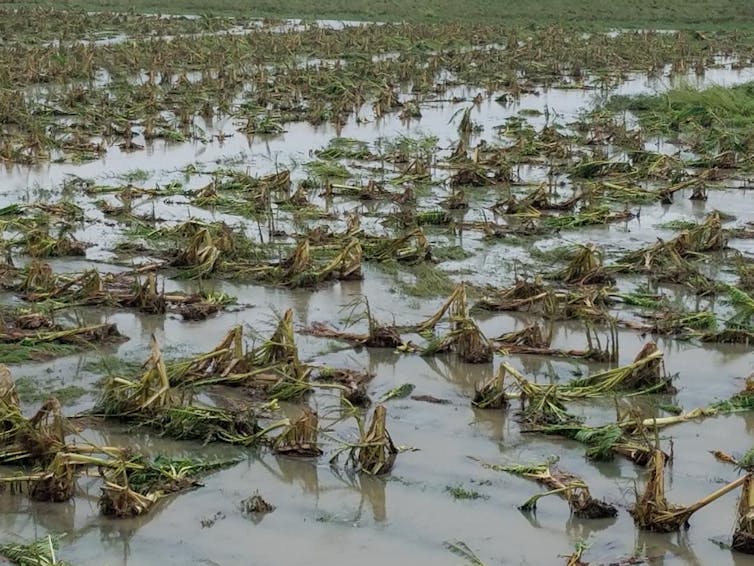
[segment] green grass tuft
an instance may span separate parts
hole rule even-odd
[[[468,489],[460,485],[455,486],[446,486],[445,491],[451,494],[455,500],[467,500],[488,499],[489,496],[478,492],[475,490]]]

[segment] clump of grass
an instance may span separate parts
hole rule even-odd
[[[573,213],[547,217],[543,221],[544,226],[551,228],[564,229],[572,229],[586,226],[607,224],[613,222],[632,219],[633,213],[626,211],[622,211],[616,212],[611,210],[609,206],[603,206],[601,205],[590,208],[586,208],[578,212]]]
[[[325,148],[315,151],[315,155],[320,158],[325,160],[346,159],[366,160],[372,158],[373,156],[367,143],[359,140],[345,137],[332,138]]]
[[[390,139],[380,139],[378,143],[382,148],[385,154],[391,161],[408,163],[415,160],[424,160],[429,159],[434,155],[439,139],[437,136],[430,134],[420,134],[413,137],[405,135],[400,135]]]
[[[543,249],[536,247],[532,247],[529,251],[530,258],[540,261],[545,264],[552,264],[558,262],[570,261],[578,250],[579,249],[569,245],[564,245],[560,246],[556,246],[548,249]]]
[[[448,485],[444,490],[449,493],[457,500],[467,500],[488,499],[488,496],[472,489],[468,489],[461,485],[452,486]]]
[[[410,383],[406,383],[395,387],[391,389],[384,394],[379,398],[379,402],[383,403],[391,399],[400,399],[408,397],[415,390],[415,385]]]
[[[709,406],[710,410],[724,414],[729,413],[742,412],[754,409],[754,381],[751,377],[746,380],[745,388],[740,392],[728,399],[714,402]]]
[[[246,123],[239,130],[248,135],[252,135],[256,134],[263,135],[273,135],[283,133],[285,130],[278,117],[269,112],[264,112],[256,114],[251,114],[246,116]]]
[[[145,182],[151,177],[152,173],[144,169],[134,168],[119,175],[118,179],[123,181],[129,183]]]
[[[401,271],[409,275],[413,279],[409,281],[402,279],[396,283],[397,289],[402,293],[410,297],[425,298],[433,298],[450,294],[453,289],[455,284],[452,278],[443,270],[431,263],[425,262],[410,266],[404,266]]]
[[[51,397],[55,397],[64,406],[72,403],[89,392],[82,387],[74,385],[70,385],[57,388],[52,388],[47,384],[38,383],[35,379],[28,377],[21,377],[15,380],[16,389],[20,397],[27,403],[33,403],[43,401]]]
[[[33,341],[11,344],[4,344],[0,343],[0,363],[15,364],[37,360],[42,360],[69,355],[79,350],[76,346],[68,344],[44,343],[36,343]]]
[[[413,222],[418,226],[433,225],[443,226],[452,223],[452,218],[450,214],[444,210],[428,210],[426,211],[420,211],[415,213],[412,218]],[[460,255],[461,252],[453,251],[453,255]],[[437,256],[438,261],[443,261],[442,256]],[[440,248],[439,253],[442,254],[442,248]],[[456,248],[454,246],[450,248]]]
[[[103,356],[95,360],[87,360],[82,369],[88,372],[96,374],[113,374],[117,373],[122,375],[136,373],[143,364],[135,360],[128,360],[118,356]]]
[[[333,161],[317,160],[305,164],[305,170],[311,175],[323,179],[347,179],[353,176],[348,169],[348,168],[341,164]]]
[[[575,178],[582,179],[589,179],[617,174],[622,174],[631,172],[632,168],[631,164],[624,162],[585,158],[573,166],[570,170],[571,175]]]
[[[432,255],[434,260],[438,262],[453,261],[461,261],[470,257],[473,257],[473,254],[463,249],[463,246],[436,246],[432,248]]]
[[[627,305],[640,307],[648,309],[653,309],[658,310],[667,306],[667,300],[665,296],[654,293],[645,288],[641,288],[629,293],[618,293],[613,296],[620,300],[623,303]]]

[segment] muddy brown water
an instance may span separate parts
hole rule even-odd
[[[506,412],[473,410],[469,404],[475,383],[491,375],[502,358],[490,365],[472,366],[445,355],[428,359],[386,351],[343,349],[344,345],[299,335],[302,359],[315,363],[365,370],[377,375],[369,388],[375,398],[401,383],[414,383],[417,393],[449,400],[444,406],[405,399],[388,401],[388,428],[397,445],[416,448],[400,454],[393,472],[386,479],[350,474],[327,461],[336,447],[325,442],[326,454],[318,460],[301,460],[224,446],[174,442],[110,425],[83,433],[92,441],[106,445],[129,444],[149,454],[238,457],[239,464],[205,478],[204,487],[162,501],[149,516],[116,521],[98,515],[98,479],[82,478],[75,500],[62,504],[32,503],[22,496],[0,494],[0,531],[8,541],[65,533],[59,556],[81,565],[253,564],[258,565],[317,564],[461,564],[465,561],[444,549],[444,541],[463,541],[488,564],[560,564],[581,540],[591,545],[583,558],[594,563],[609,563],[635,554],[650,557],[653,564],[754,564],[754,559],[718,547],[732,531],[737,496],[729,494],[692,517],[690,531],[668,536],[637,532],[627,512],[636,482],[641,487],[645,472],[625,460],[596,464],[584,460],[584,447],[574,442],[520,433],[514,406]],[[57,386],[78,384],[91,392],[66,409],[72,414],[91,405],[101,376],[86,369],[87,364],[109,354],[136,361],[143,359],[152,333],[171,357],[209,350],[234,323],[265,333],[274,325],[273,312],[293,308],[298,327],[317,321],[338,322],[341,308],[359,294],[367,295],[379,320],[406,323],[431,315],[442,301],[406,297],[397,290],[394,279],[373,266],[365,266],[365,281],[337,284],[313,291],[289,291],[231,282],[214,282],[215,288],[236,296],[244,308],[199,322],[97,309],[81,309],[81,321],[113,321],[131,340],[108,350],[13,367],[14,375]],[[5,168],[0,174],[0,204],[54,196],[68,174],[109,184],[137,168],[149,173],[141,187],[186,178],[180,170],[195,163],[208,170],[227,160],[258,175],[303,160],[337,134],[332,127],[288,123],[284,135],[251,140],[236,132],[231,120],[215,122],[209,131],[236,133],[223,143],[156,144],[143,152],[126,153],[112,147],[104,159],[80,165],[52,164]],[[751,447],[754,415],[742,414],[684,423],[662,433],[672,438],[675,459],[667,474],[670,501],[688,504],[737,476],[736,470],[711,458],[710,450],[740,453]],[[734,225],[754,220],[753,193],[732,185],[714,191],[703,204],[677,197],[671,206],[642,206],[640,218],[624,223],[564,232],[535,244],[544,247],[592,240],[611,252],[637,248],[673,233],[655,226],[671,220],[700,219],[715,208],[736,215]],[[754,357],[747,346],[686,343],[660,338],[668,372],[678,373],[676,403],[688,410],[730,396],[742,388],[743,378],[754,371]],[[558,457],[563,468],[581,474],[596,495],[619,506],[617,519],[588,521],[571,518],[566,503],[554,497],[540,500],[536,515],[521,514],[516,507],[539,489],[533,482],[483,468],[469,456],[498,464]],[[490,98],[474,109],[472,119],[485,127],[479,137],[494,138],[492,128],[523,109],[546,110],[561,124],[571,121],[600,96],[594,91],[549,89],[504,108]],[[340,134],[374,143],[378,138],[432,133],[445,148],[456,139],[454,112],[469,105],[425,102],[421,121],[404,124],[394,117],[374,123],[348,122]],[[509,284],[528,254],[519,247],[482,243],[477,235],[466,233],[462,244],[475,253],[470,259],[444,265],[473,283]],[[59,271],[122,269],[108,264],[110,247],[123,237],[117,230],[99,221],[87,223],[76,235],[94,244],[85,260],[56,260],[50,263]],[[514,356],[509,361],[539,381],[568,380],[573,373],[600,366],[533,356]],[[194,217],[239,222],[239,218],[157,200],[144,205],[169,222]],[[488,336],[519,328],[536,320],[525,314],[483,314],[477,319]],[[754,69],[733,71],[721,60],[720,68],[710,69],[696,84],[733,84],[754,79]],[[573,405],[573,411],[596,425],[614,420],[615,408],[611,400]],[[663,90],[672,82],[635,75],[608,93],[628,94]],[[256,522],[242,515],[238,502],[257,491],[277,509]],[[556,326],[553,347],[584,348],[583,327],[565,322]],[[620,363],[630,362],[646,340],[634,332],[620,331]],[[446,488],[461,485],[485,496],[476,500],[454,500]],[[309,402],[323,414],[338,403],[334,396],[319,392]],[[166,288],[193,290],[196,283],[167,280]],[[733,241],[732,246],[751,257],[752,241]],[[201,186],[208,177],[194,174],[186,186]],[[522,176],[535,181],[542,172],[530,168]],[[675,151],[671,145],[652,142],[649,148]],[[356,206],[343,200],[334,206],[341,212]],[[345,425],[337,432],[347,438],[355,429]],[[544,116],[526,118],[538,129]],[[102,220],[98,212],[87,205],[88,216]],[[647,415],[657,414],[650,401],[644,408]],[[366,106],[361,117],[373,119]]]

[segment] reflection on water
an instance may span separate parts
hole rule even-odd
[[[573,541],[584,541],[589,540],[598,536],[611,526],[615,525],[618,520],[617,518],[613,518],[593,520],[586,520],[573,517],[569,517],[565,525],[565,531]]]
[[[700,566],[704,564],[696,554],[686,532],[660,534],[637,531],[635,548],[640,554],[649,558],[651,564],[662,566],[669,564],[678,564],[678,559],[691,566]]]
[[[473,408],[473,424],[479,432],[485,435],[491,440],[501,443],[501,449],[504,445],[502,444],[506,439],[506,428],[509,423],[506,417],[506,413],[516,409],[510,408],[503,410],[482,410]]]
[[[282,456],[276,456],[274,460],[277,470],[263,461],[260,461],[261,465],[282,482],[299,486],[304,493],[318,497],[320,489],[318,471],[318,466],[316,461],[307,461],[290,457]]]

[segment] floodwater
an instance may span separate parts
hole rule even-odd
[[[355,351],[315,337],[297,336],[302,358],[307,362],[364,370],[376,375],[369,388],[373,399],[401,383],[415,384],[415,393],[447,400],[445,405],[402,399],[388,401],[388,429],[397,445],[414,448],[399,455],[393,472],[384,479],[349,473],[327,462],[337,446],[325,441],[325,455],[317,460],[297,459],[232,447],[167,441],[143,431],[129,431],[111,426],[83,433],[88,440],[107,445],[128,444],[148,454],[237,457],[239,464],[205,478],[202,488],[164,500],[149,515],[129,520],[104,519],[97,511],[98,479],[82,478],[74,501],[61,504],[34,503],[22,496],[0,495],[0,530],[7,541],[65,533],[59,557],[81,565],[253,564],[258,565],[318,564],[374,566],[388,563],[454,565],[465,562],[445,549],[444,542],[463,541],[487,564],[563,564],[579,540],[590,544],[583,558],[591,563],[612,563],[638,554],[653,564],[754,564],[754,558],[719,548],[734,526],[736,496],[729,494],[692,517],[690,531],[664,536],[636,531],[625,507],[632,503],[634,487],[643,485],[645,471],[624,460],[597,464],[585,460],[583,444],[521,433],[515,418],[515,401],[508,411],[477,411],[469,405],[475,384],[493,373],[502,358],[489,365],[473,366],[446,355],[429,358],[370,349]],[[363,281],[334,284],[314,291],[293,291],[229,282],[212,283],[245,306],[201,322],[96,309],[80,309],[81,321],[114,321],[130,341],[103,351],[13,367],[14,375],[60,386],[79,385],[92,391],[67,408],[70,415],[91,405],[101,376],[87,370],[87,363],[109,354],[136,361],[143,359],[150,336],[154,334],[169,357],[206,351],[237,323],[264,334],[274,326],[274,313],[292,307],[299,328],[317,321],[338,322],[340,309],[358,295],[366,295],[379,320],[404,324],[421,320],[438,308],[442,300],[422,300],[400,294],[392,277],[368,264]],[[90,178],[101,184],[125,184],[121,177],[137,169],[148,173],[137,185],[147,187],[178,180],[193,189],[207,183],[208,175],[184,176],[187,165],[207,172],[227,161],[258,176],[303,161],[337,134],[333,127],[290,123],[282,135],[248,139],[230,119],[214,123],[207,131],[235,134],[224,142],[156,143],[142,152],[126,153],[113,146],[102,160],[81,164],[47,164],[9,167],[0,173],[0,204],[54,198],[68,175]],[[680,424],[662,432],[672,439],[674,459],[666,474],[670,501],[686,505],[738,476],[734,467],[716,461],[708,452],[715,449],[739,454],[751,447],[754,415],[740,414]],[[671,206],[642,205],[640,217],[627,222],[566,232],[536,243],[542,247],[589,241],[601,244],[610,257],[673,234],[656,226],[669,220],[700,219],[715,208],[736,215],[730,227],[754,220],[753,193],[732,185],[711,190],[707,203],[692,202],[681,192]],[[735,394],[754,368],[750,347],[659,340],[668,372],[677,373],[675,403],[689,410]],[[535,516],[519,512],[516,506],[541,489],[533,482],[482,467],[474,458],[493,463],[539,461],[556,455],[562,468],[582,475],[594,494],[619,506],[616,520],[581,520],[571,517],[566,503],[555,497],[541,499]],[[484,130],[476,137],[494,141],[494,128],[524,109],[549,113],[550,119],[567,125],[604,95],[662,91],[679,78],[650,79],[637,74],[607,92],[551,88],[503,107],[492,92],[471,114]],[[426,101],[421,101],[422,120],[405,124],[395,116],[376,121],[368,106],[346,124],[339,134],[376,144],[378,139],[431,134],[448,150],[456,138],[455,113],[470,104]],[[502,285],[511,283],[516,269],[541,270],[521,247],[482,242],[479,235],[467,231],[455,241],[428,231],[434,244],[460,243],[475,254],[468,260],[443,264],[457,280]],[[103,271],[123,268],[107,264],[110,248],[124,237],[84,200],[89,219],[76,236],[93,244],[86,260],[51,261],[55,271],[74,271],[93,266]],[[600,366],[534,356],[512,356],[509,361],[537,381],[568,380],[574,371]],[[172,197],[144,203],[143,208],[172,223],[190,216],[238,223],[242,219],[178,204]],[[734,84],[754,79],[754,68],[734,71],[723,59],[702,78],[689,74],[692,84]],[[537,319],[520,313],[479,315],[482,330],[490,337],[532,323]],[[613,400],[575,404],[571,409],[597,425],[615,420]],[[585,348],[584,329],[572,322],[556,325],[553,347]],[[241,514],[238,502],[257,491],[277,509],[256,522]],[[620,364],[631,362],[647,339],[624,329],[620,333]],[[333,394],[317,393],[309,402],[322,416],[339,404]],[[501,197],[474,192],[468,220]],[[485,496],[475,500],[455,500],[446,488],[461,485]],[[196,283],[165,280],[166,289],[196,289]],[[333,210],[342,212],[362,205],[336,198]],[[521,171],[523,181],[537,182],[543,173],[534,169]],[[731,243],[749,258],[754,253],[749,240]],[[353,438],[355,427],[339,425],[336,434]],[[545,124],[544,114],[526,118],[536,129]],[[476,90],[457,91],[444,96],[474,97]],[[301,167],[293,169],[294,179],[306,177]],[[446,195],[438,193],[429,200],[436,203]]]

